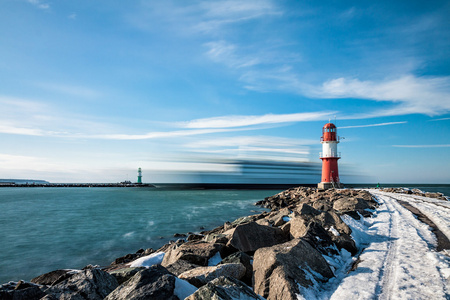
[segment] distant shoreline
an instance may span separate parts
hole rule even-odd
[[[0,187],[32,187],[30,188],[37,187],[56,187],[60,188],[69,187],[156,187],[151,184],[141,184],[133,183],[129,184],[117,183],[24,183],[26,184],[20,183],[18,184],[14,183],[0,182]]]

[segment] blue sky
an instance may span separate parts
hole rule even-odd
[[[157,170],[214,169],[218,166],[199,162],[218,159],[276,159],[319,162],[321,128],[330,119],[336,119],[339,135],[345,137],[339,145],[342,181],[412,183],[450,183],[450,1],[230,1],[101,1],[1,0],[0,9],[0,178],[30,178],[61,182],[115,182],[134,177],[138,167],[142,167],[145,175]]]

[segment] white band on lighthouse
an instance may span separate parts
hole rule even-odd
[[[322,141],[322,152],[320,153],[320,157],[340,157],[340,153],[338,152],[337,151],[337,141]]]

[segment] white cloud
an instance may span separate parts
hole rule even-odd
[[[144,134],[112,134],[90,135],[86,135],[82,138],[95,138],[101,139],[124,140],[138,140],[147,139],[166,138],[170,138],[188,136],[207,134],[234,131],[229,129],[200,129],[198,130],[187,130],[169,131],[155,132],[151,132]]]
[[[347,126],[339,127],[339,129],[356,128],[360,128],[371,127],[386,126],[393,125],[404,124],[408,122],[406,121],[402,121],[398,122],[391,122],[383,123],[371,124],[361,125]]]
[[[450,148],[450,144],[443,144],[439,145],[393,145],[393,147],[406,148]]]
[[[401,104],[391,109],[381,110],[376,114],[381,115],[401,115],[419,113],[419,114],[436,115],[442,114],[450,111],[450,77],[416,77],[412,75],[406,75],[396,79],[377,82],[373,81],[361,81],[357,79],[339,78],[327,81],[319,87],[312,87],[304,91],[310,96],[318,98],[353,98],[380,101],[395,102]]]
[[[213,32],[226,25],[258,18],[270,15],[281,15],[282,13],[272,0],[249,0],[245,1],[231,0],[224,0],[222,1],[203,1],[198,5],[198,9],[202,12],[200,20],[195,26],[194,28],[202,32]]]
[[[76,85],[65,84],[55,83],[50,83],[40,82],[35,85],[51,92],[55,92],[72,96],[87,98],[95,98],[99,97],[103,95],[103,93],[97,90],[88,87]]]
[[[40,9],[46,10],[50,8],[50,5],[47,3],[43,3],[42,1],[38,0],[27,0],[27,2],[35,6]]]
[[[240,68],[253,66],[259,64],[260,62],[259,58],[255,57],[242,57],[236,54],[236,46],[227,42],[222,40],[223,41],[218,41],[206,43],[205,46],[210,49],[205,53],[211,60],[218,63],[222,63],[229,67],[234,68]]]
[[[183,123],[180,123],[180,126],[186,128],[227,128],[249,126],[268,124],[298,122],[322,120],[334,115],[337,112],[330,112],[324,112],[294,113],[295,114],[269,114],[257,116],[253,115],[246,116],[244,115],[239,115],[216,117],[210,118],[198,119]]]

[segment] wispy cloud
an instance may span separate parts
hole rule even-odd
[[[87,98],[95,98],[99,97],[104,94],[98,90],[88,87],[79,85],[75,85],[60,83],[39,82],[34,84],[39,87],[49,91],[63,94],[73,96]]]
[[[450,144],[443,144],[439,145],[439,144],[437,145],[392,145],[393,147],[406,148],[449,148],[450,146]]]
[[[236,54],[236,46],[225,41],[221,40],[222,41],[209,42],[204,45],[209,49],[206,54],[211,60],[218,63],[222,63],[232,68],[240,68],[253,66],[259,64],[260,62],[259,58],[255,57],[250,57],[240,56]]]
[[[399,103],[400,105],[391,109],[380,111],[379,115],[400,115],[417,113],[431,115],[439,115],[450,111],[450,77],[418,77],[411,75],[406,75],[396,79],[380,81],[362,81],[358,79],[339,78],[327,81],[318,87],[311,87],[305,91],[309,96],[317,98],[351,98]]]
[[[444,118],[429,120],[432,121],[441,121],[450,120],[450,116],[449,118]]]
[[[27,0],[27,2],[35,6],[40,9],[46,10],[50,8],[50,5],[47,3],[45,3],[39,0]]]
[[[139,140],[148,139],[167,138],[171,138],[189,136],[208,134],[225,132],[241,130],[241,129],[229,130],[231,129],[199,129],[197,130],[181,130],[171,131],[151,132],[143,134],[110,134],[90,135],[86,135],[82,137],[87,138],[108,139],[115,140]]]
[[[222,1],[203,1],[199,3],[198,7],[201,12],[202,10],[202,20],[194,27],[198,30],[204,32],[212,32],[223,26],[271,15],[281,15],[282,11],[278,8],[274,2],[270,0],[263,0],[259,1],[251,0],[247,1],[229,0],[224,0]]]
[[[361,125],[345,126],[339,127],[339,129],[356,128],[360,128],[371,127],[386,126],[393,125],[404,124],[408,122],[406,121],[402,121],[398,122],[389,122],[383,123],[371,124]]]
[[[325,112],[293,113],[295,114],[269,114],[257,116],[258,115],[237,115],[216,117],[210,118],[198,119],[187,122],[181,123],[179,125],[185,128],[227,128],[249,126],[268,124],[287,123],[295,122],[314,121],[327,119],[328,117],[333,116],[336,112],[323,111]]]

